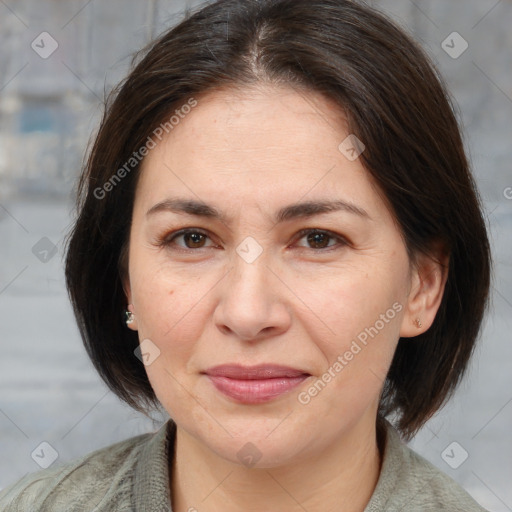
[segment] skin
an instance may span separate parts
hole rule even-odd
[[[413,337],[429,329],[439,306],[447,277],[441,265],[422,255],[414,266],[410,263],[400,231],[360,160],[348,160],[337,147],[349,134],[342,112],[333,102],[313,92],[299,92],[289,87],[260,85],[242,90],[217,90],[197,99],[199,104],[145,158],[137,187],[130,236],[128,277],[124,284],[129,307],[136,319],[129,327],[138,331],[140,340],[150,339],[161,353],[145,370],[158,398],[177,425],[176,454],[170,465],[173,510],[226,511],[363,511],[378,481],[381,460],[376,439],[376,413],[381,389],[400,336]],[[312,375],[297,388],[266,403],[256,405],[240,404],[219,393],[202,371],[222,363],[277,363],[301,369]],[[307,405],[299,402],[297,397],[325,373],[363,330],[375,324],[395,303],[402,308]],[[271,218],[281,207],[300,201],[340,199],[366,210],[368,218],[343,210],[275,223]],[[220,209],[229,219],[225,221],[169,211],[145,215],[150,208],[171,196],[203,201]],[[263,251],[253,263],[246,262],[235,250],[248,235],[256,240]],[[236,454],[248,441],[257,447],[262,456],[253,467],[243,466]],[[343,238],[322,236],[320,245],[298,231],[308,228],[330,231]],[[192,239],[181,236],[171,241],[171,234],[183,228],[197,228],[208,235]],[[421,329],[414,323],[421,318]]]

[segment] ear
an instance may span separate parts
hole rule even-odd
[[[412,266],[410,290],[400,331],[400,337],[414,337],[427,331],[433,323],[443,297],[448,274],[449,255],[442,244],[435,242],[429,254],[419,254]]]
[[[129,277],[126,272],[122,279],[122,284],[123,288],[127,301],[127,310],[133,314],[133,321],[126,324],[128,328],[134,331],[138,331],[137,318],[135,313],[134,306],[132,303],[132,295],[130,282]]]
[[[122,274],[121,280],[124,293],[128,304],[130,304],[132,300],[131,286],[130,282],[129,277],[126,272]]]
[[[118,266],[119,270],[119,274],[125,296],[126,297],[127,305],[126,310],[130,311],[133,315],[133,321],[126,324],[129,329],[136,331],[138,330],[137,319],[132,301],[132,296],[131,285],[129,277],[128,243],[125,243],[121,249]]]

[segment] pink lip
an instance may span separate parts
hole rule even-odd
[[[247,367],[236,365],[223,365],[212,368],[205,372],[216,388],[227,396],[242,403],[251,404],[266,402],[294,388],[311,375],[304,371],[277,365],[270,364]]]

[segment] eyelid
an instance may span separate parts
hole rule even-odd
[[[186,227],[169,233],[158,240],[157,245],[162,246],[170,246],[173,241],[177,238],[181,236],[185,235],[189,233],[197,233],[205,236],[213,242],[212,237],[208,231],[200,228]],[[213,246],[202,247],[194,249],[180,246],[177,244],[178,250],[189,251],[198,251],[202,249],[207,249]]]
[[[308,234],[317,232],[320,233],[325,234],[333,239],[337,240],[338,244],[324,248],[318,249],[311,248],[305,247],[301,247],[301,249],[308,249],[317,252],[327,252],[327,251],[339,248],[340,244],[344,246],[352,246],[351,242],[344,236],[330,230],[321,228],[304,228],[297,233],[294,238],[294,243],[296,242]]]
[[[320,233],[325,234],[338,242],[337,244],[318,249],[300,246],[299,248],[319,253],[337,249],[341,246],[352,246],[351,242],[345,237],[337,233],[327,229],[317,228],[303,228],[294,235],[292,245],[305,236],[312,233]],[[166,247],[170,246],[175,239],[189,233],[198,233],[203,235],[210,239],[215,245],[215,243],[210,233],[206,229],[191,227],[187,227],[172,232],[165,235],[156,242],[156,245]],[[177,250],[188,252],[197,252],[202,249],[206,249],[219,246],[211,246],[195,248],[189,248],[176,245]]]

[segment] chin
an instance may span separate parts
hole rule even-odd
[[[218,421],[227,429],[219,427],[207,427],[204,431],[194,426],[193,436],[208,449],[227,461],[248,468],[268,469],[285,465],[300,459],[307,446],[312,446],[315,442],[314,438],[308,439],[303,437],[314,430],[292,425],[285,427],[284,422],[280,423],[284,414],[279,421],[266,419],[262,417],[255,419],[254,415],[250,418],[225,422],[219,416]]]
[[[242,440],[232,439],[228,442],[212,443],[212,440],[208,440],[208,447],[219,456],[230,462],[249,469],[269,469],[286,465],[297,460],[299,447],[296,440],[290,438],[286,441],[282,439],[270,440],[263,435],[259,438],[253,438],[252,442],[247,436]]]

